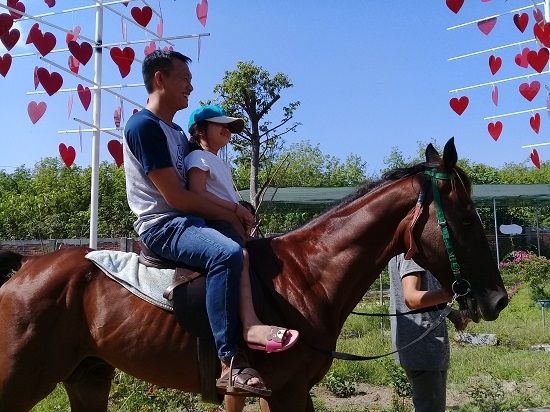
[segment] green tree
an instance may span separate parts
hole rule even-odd
[[[258,206],[261,196],[267,188],[269,179],[267,175],[261,183],[259,179],[262,170],[268,171],[272,160],[279,152],[283,144],[282,137],[285,133],[294,132],[300,123],[291,123],[296,109],[299,105],[299,101],[291,102],[284,106],[280,115],[276,120],[272,120],[277,116],[267,116],[281,98],[281,92],[293,86],[289,78],[284,74],[280,72],[271,77],[268,71],[259,66],[254,65],[254,61],[246,62],[238,61],[236,70],[226,71],[221,83],[216,85],[213,91],[220,96],[209,103],[220,104],[230,115],[245,118],[245,129],[241,134],[232,136],[232,141],[234,149],[238,155],[235,162],[239,165],[248,164],[250,196],[250,201],[254,206]]]
[[[341,187],[356,186],[366,181],[366,169],[367,165],[359,156],[350,154],[343,163],[336,157],[323,154],[318,144],[313,147],[308,140],[290,145],[288,150],[282,152],[275,161],[274,166],[278,171],[273,177],[271,186],[282,187]]]
[[[31,169],[19,167],[12,174],[0,173],[0,239],[10,240],[27,239],[44,239],[85,238],[89,236],[90,214],[90,197],[91,167],[83,168],[73,165],[69,170],[59,158],[44,158]],[[132,225],[133,217],[126,203],[124,170],[104,161],[99,167],[99,208],[98,215],[99,221],[98,236],[103,237],[135,236]]]

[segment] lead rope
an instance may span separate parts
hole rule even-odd
[[[448,315],[452,309],[452,306],[456,299],[459,295],[455,294],[452,299],[440,313],[436,321],[432,323],[428,329],[415,339],[402,347],[381,355],[371,356],[364,356],[345,353],[315,348],[320,352],[335,359],[355,361],[372,360],[388,356],[401,351],[413,345],[425,337],[440,325]]]

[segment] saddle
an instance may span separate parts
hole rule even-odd
[[[223,400],[223,395],[218,394],[215,385],[216,379],[221,372],[221,368],[214,342],[213,336],[206,309],[206,272],[202,269],[195,268],[160,257],[150,250],[144,243],[140,241],[141,250],[138,259],[139,263],[149,267],[153,267],[161,269],[175,269],[176,281],[167,288],[163,295],[168,300],[173,300],[174,313],[178,322],[184,329],[197,336],[197,343],[202,401],[219,405]]]

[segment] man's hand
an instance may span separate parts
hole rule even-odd
[[[456,330],[461,331],[465,330],[468,324],[471,320],[466,314],[466,311],[457,310],[455,309],[451,309],[451,311],[447,316],[447,317],[454,325]]]

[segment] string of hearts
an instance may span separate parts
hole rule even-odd
[[[26,11],[24,3],[18,0],[7,0],[7,6],[11,8],[8,13],[0,13],[0,40],[8,52],[17,44],[21,37],[21,32],[17,29],[12,27],[15,21],[23,16]],[[67,31],[65,40],[70,54],[67,61],[70,72],[78,74],[81,65],[86,65],[90,60],[93,54],[93,46],[86,41],[78,42],[81,26],[76,26],[73,30]],[[40,55],[44,57],[54,50],[57,43],[56,37],[53,33],[41,30],[40,23],[35,23],[30,29],[26,39],[26,45],[33,44]],[[63,78],[58,72],[50,71],[42,67],[35,67],[34,74],[34,83],[35,91],[40,84],[50,97],[59,91],[63,84]],[[135,51],[130,47],[119,48],[114,46],[110,51],[110,57],[117,67],[123,79],[130,74],[132,64],[135,59]],[[149,6],[133,7],[129,12],[136,23],[143,27],[147,27],[153,16],[153,10]],[[31,101],[27,107],[27,113],[32,123],[36,124],[45,114],[48,106],[46,102]],[[91,105],[92,95],[90,89],[79,83],[76,90],[83,108],[87,111]],[[76,156],[76,152],[73,147],[61,144],[58,149],[66,166],[70,167],[73,163]],[[111,140],[108,144],[108,150],[119,167],[122,163],[122,144],[117,140]],[[208,11],[208,0],[201,0],[196,7],[197,18],[202,25],[206,26]],[[12,65],[12,58],[11,53],[6,53],[0,57],[0,75],[6,77]],[[123,114],[122,104],[114,112],[115,127],[119,128]],[[145,47],[144,54],[148,54],[156,49],[155,41]],[[163,34],[163,23],[162,16],[157,26],[157,33],[160,38]],[[68,113],[69,117],[72,109],[73,96],[70,95],[68,105]],[[51,8],[55,6],[55,0],[43,0]],[[122,2],[123,6],[128,7],[129,2]],[[172,46],[163,48],[167,50],[173,50]]]
[[[514,60],[517,66],[524,68],[532,67],[537,72],[541,74],[549,62],[550,32],[550,24],[545,22],[542,11],[534,4],[533,16],[535,21],[533,25],[533,34],[542,46],[537,50],[532,50],[525,46],[520,53],[516,55]],[[540,82],[520,83],[519,92],[527,101],[532,101],[537,95],[540,89]],[[449,102],[450,106],[460,117],[469,105],[469,100],[466,95],[459,98],[452,98]],[[489,35],[496,25],[497,16],[476,22],[478,28],[484,35]],[[518,30],[523,33],[529,25],[529,15],[525,13],[516,13],[513,17],[513,21]],[[497,141],[503,132],[503,125],[501,121],[497,121],[488,124],[487,129],[493,140]],[[500,56],[491,55],[488,61],[490,73],[495,76],[501,68],[504,61]],[[457,15],[464,4],[464,0],[446,0],[447,7]],[[537,113],[530,117],[529,122],[533,131],[538,134],[540,130],[540,114]],[[530,156],[535,167],[540,168],[540,160],[537,152],[534,148]],[[498,86],[494,85],[492,93],[492,100],[495,106],[498,106],[499,93]],[[550,113],[550,102],[547,102],[547,107]]]

